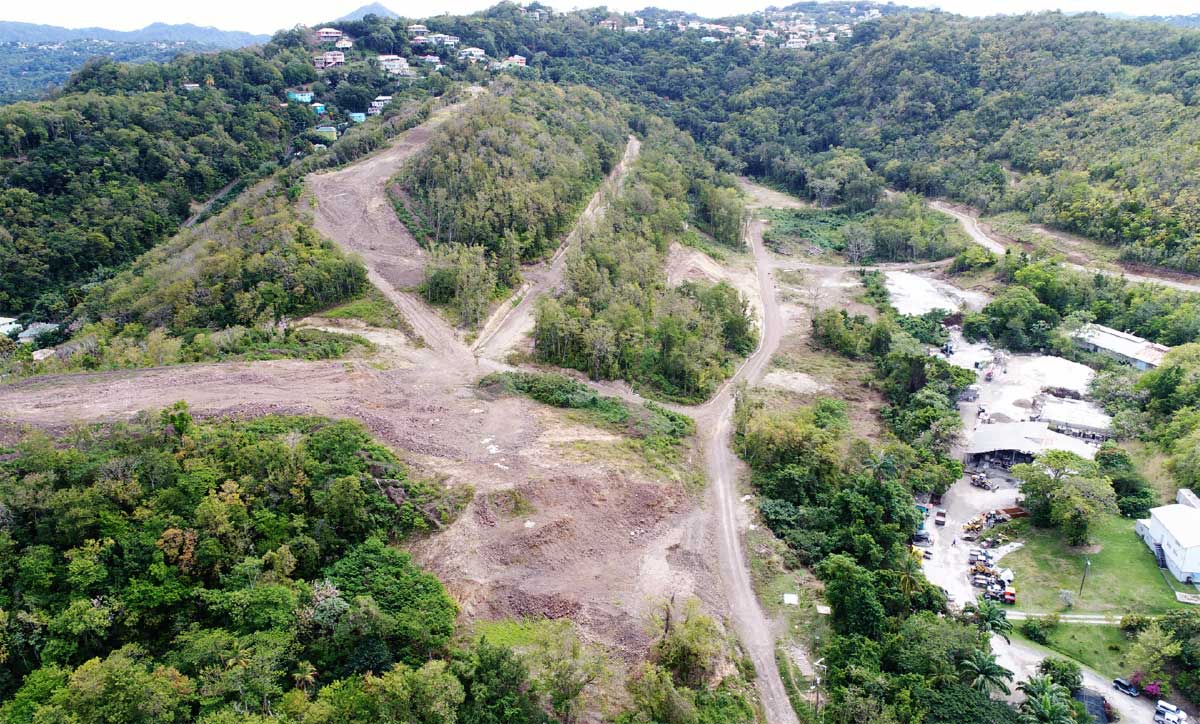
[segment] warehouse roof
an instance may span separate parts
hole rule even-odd
[[[1046,422],[1011,422],[1001,423],[981,424],[974,432],[966,447],[967,454],[982,454],[991,452],[1011,450],[1033,455],[1052,449],[1065,450],[1090,459],[1094,457],[1096,450],[1094,446],[1080,439],[1052,431]]]
[[[1075,337],[1096,347],[1129,359],[1137,360],[1151,366],[1159,367],[1170,348],[1147,340],[1137,336],[1098,324],[1087,324],[1076,333]]]

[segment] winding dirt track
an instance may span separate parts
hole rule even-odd
[[[1200,282],[1184,281],[1166,272],[1160,275],[1141,271],[1135,272],[1122,269],[1111,269],[1092,262],[1086,265],[1065,261],[1063,265],[1074,270],[1116,278],[1122,278],[1132,282],[1152,284],[1192,293],[1200,293]],[[929,207],[957,219],[974,242],[999,255],[1003,255],[1008,248],[1004,240],[986,230],[979,222],[979,215],[977,211],[957,205],[952,205],[940,200],[930,200]],[[1049,229],[1039,228],[1040,232],[1048,236],[1070,241],[1070,235]]]
[[[718,525],[719,560],[732,620],[743,646],[755,664],[762,703],[768,721],[778,724],[798,722],[780,677],[775,657],[775,637],[754,591],[737,524],[737,481],[741,463],[731,446],[734,385],[743,381],[750,383],[760,379],[779,345],[782,335],[783,321],[776,295],[770,260],[763,246],[764,222],[756,219],[748,226],[748,242],[754,257],[763,310],[761,339],[757,349],[713,398],[696,408],[696,423],[705,440],[707,472]]]
[[[554,290],[561,282],[567,253],[579,231],[573,232],[551,262],[546,276],[480,340],[476,357],[451,326],[409,289],[418,281],[424,254],[392,210],[385,185],[402,163],[423,148],[435,128],[463,108],[460,103],[439,110],[428,122],[403,134],[389,148],[341,170],[312,176],[306,181],[317,228],[342,247],[363,257],[373,283],[396,305],[427,347],[409,352],[401,370],[381,370],[361,361],[308,362],[295,360],[197,365],[35,378],[0,387],[0,416],[12,423],[62,427],[75,422],[122,418],[182,399],[206,413],[233,411],[249,414],[303,412],[360,418],[387,441],[417,453],[460,462],[473,479],[505,479],[517,484],[529,474],[518,458],[511,468],[500,466],[474,443],[485,436],[503,448],[521,449],[523,430],[506,406],[479,410],[467,387],[486,369],[502,367],[486,357],[503,354],[529,325],[531,307],[538,294]],[[709,487],[706,511],[676,521],[682,549],[701,558],[712,554],[706,539],[715,536],[719,569],[732,623],[755,667],[766,720],[775,724],[797,723],[776,665],[774,633],[756,598],[738,526],[737,480],[742,465],[731,447],[733,385],[759,379],[779,345],[783,323],[775,292],[771,261],[762,245],[763,222],[755,219],[747,228],[747,241],[754,258],[763,314],[760,345],[715,396],[701,405],[681,409],[696,418],[699,439],[704,443]],[[603,209],[603,194],[598,191],[580,221],[584,224]],[[637,156],[639,145],[631,138],[616,176]],[[626,389],[617,391],[628,399],[637,397]]]

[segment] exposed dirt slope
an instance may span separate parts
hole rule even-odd
[[[347,251],[358,254],[367,266],[370,280],[393,302],[426,344],[460,363],[471,358],[455,330],[439,315],[409,290],[421,282],[425,258],[424,252],[397,216],[387,193],[387,184],[404,163],[424,147],[438,126],[466,109],[466,102],[440,108],[424,123],[402,134],[385,150],[339,170],[309,176],[305,185],[315,202],[315,224],[318,230]]]

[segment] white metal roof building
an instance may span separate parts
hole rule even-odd
[[[1151,369],[1160,365],[1170,348],[1164,345],[1153,343],[1137,336],[1098,324],[1088,324],[1079,329],[1074,336],[1075,343],[1085,350],[1106,354],[1141,370]]]
[[[1150,509],[1150,518],[1137,521],[1136,530],[1155,555],[1161,567],[1166,567],[1180,582],[1200,582],[1200,509],[1176,503]]]
[[[1051,430],[1058,431],[1087,433],[1106,437],[1111,434],[1111,417],[1087,402],[1043,396],[1037,419],[1046,422]]]

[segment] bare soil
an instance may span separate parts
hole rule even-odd
[[[458,104],[439,111],[430,121],[399,136],[390,148],[344,169],[309,177],[307,199],[315,200],[314,220],[322,233],[365,260],[371,280],[400,310],[423,344],[411,345],[403,332],[313,319],[302,323],[363,334],[377,346],[375,357],[314,362],[296,360],[193,365],[35,378],[0,387],[0,439],[13,439],[25,425],[60,431],[75,423],[128,419],[184,399],[199,416],[283,414],[311,414],[357,419],[402,456],[416,474],[474,488],[475,494],[462,515],[444,530],[410,544],[415,557],[438,574],[463,607],[464,617],[568,616],[580,624],[583,635],[630,661],[644,655],[649,638],[642,622],[661,597],[698,595],[715,611],[725,611],[706,515],[685,483],[687,475],[659,474],[637,457],[637,449],[599,429],[561,418],[541,405],[519,398],[486,399],[477,393],[476,380],[504,365],[474,356],[455,330],[408,289],[419,274],[423,253],[393,211],[384,187],[405,161],[419,151],[438,124],[464,108]],[[528,517],[506,517],[490,503],[489,493],[518,490],[533,508]],[[699,453],[693,450],[681,465],[699,466]],[[627,151],[626,162],[637,152],[636,140]]]

